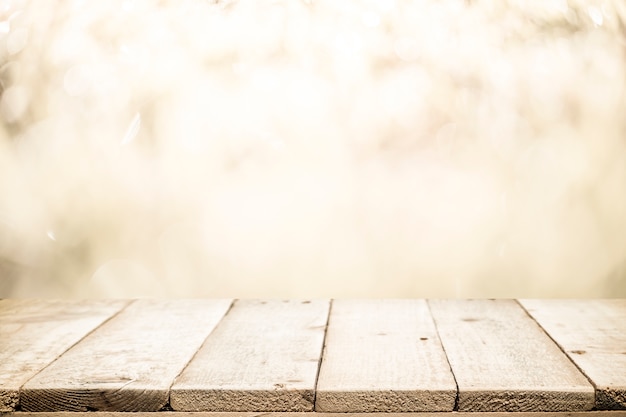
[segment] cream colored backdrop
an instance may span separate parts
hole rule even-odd
[[[31,1],[11,0],[0,5],[0,297],[184,296],[563,297],[626,297],[626,9],[622,1],[355,0],[209,1],[199,0]]]

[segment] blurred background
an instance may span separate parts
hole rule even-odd
[[[142,297],[626,297],[626,4],[619,0],[220,0],[0,1],[0,297]]]

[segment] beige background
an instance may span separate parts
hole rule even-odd
[[[626,297],[626,193],[625,8],[619,1],[403,1],[399,0],[343,1],[181,1],[115,0],[107,3],[11,1],[0,10],[0,285],[1,297],[199,296],[270,297],[364,296],[390,297]]]

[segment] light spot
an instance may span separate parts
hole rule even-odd
[[[362,45],[362,41],[360,36],[354,32],[343,32],[338,34],[335,38],[334,43],[335,48],[338,53],[343,54],[350,55],[361,49]]]
[[[22,27],[18,27],[10,33],[7,39],[6,44],[7,51],[11,56],[20,52],[24,49],[28,42],[28,33],[26,28]]]
[[[122,10],[125,12],[131,12],[133,11],[135,7],[135,3],[134,0],[125,0],[122,4]]]
[[[377,0],[376,3],[379,9],[380,10],[384,12],[389,12],[395,8],[396,7],[395,0]]]
[[[0,22],[0,34],[8,34],[10,31],[10,22],[7,20]]]
[[[370,28],[374,28],[380,25],[380,18],[378,14],[377,14],[373,12],[369,11],[362,14],[362,21],[365,26]]]
[[[121,144],[123,146],[130,144],[136,137],[140,129],[141,125],[141,117],[140,113],[136,113],[136,114],[127,129]]]
[[[268,70],[256,70],[251,76],[251,83],[257,90],[262,92],[269,93],[276,91],[280,86],[280,80],[276,73]]]
[[[3,94],[0,103],[0,112],[6,121],[10,123],[18,121],[25,113],[30,103],[30,91],[24,86],[16,85],[8,88]]]
[[[596,27],[601,26],[603,25],[604,19],[602,12],[602,11],[597,8],[593,6],[589,6],[587,9],[588,14],[591,19]]]
[[[64,89],[68,95],[75,97],[83,95],[87,93],[91,86],[91,73],[86,65],[75,65],[66,72],[64,79]]]

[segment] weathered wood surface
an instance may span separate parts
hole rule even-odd
[[[554,343],[514,300],[433,300],[429,302],[440,336],[458,385],[458,411],[573,411],[590,410],[594,405],[594,388]]]
[[[34,301],[0,300],[0,406],[3,411],[27,410],[14,416],[29,415],[30,411],[84,411],[88,410],[155,411],[171,405],[177,411],[205,411],[206,416],[235,411],[246,414],[299,411],[332,416],[330,411],[355,412],[383,411],[408,413],[429,410],[450,410],[458,393],[457,409],[463,412],[504,411],[575,412],[595,406],[600,409],[625,409],[626,364],[626,300],[475,300],[385,300],[335,301],[329,317],[330,301],[237,301],[229,312],[230,300],[126,301]],[[326,329],[326,350],[321,353]],[[447,389],[435,388],[444,380]]]
[[[26,411],[80,411],[95,410],[118,411],[156,411],[167,404],[170,384],[189,361],[205,339],[229,308],[231,300],[137,300],[116,316],[101,326],[24,385],[20,398],[22,409]]]
[[[0,411],[12,411],[17,406],[20,388],[38,372],[79,341],[87,334],[123,308],[129,302],[125,301],[73,301],[51,300],[5,300],[0,300]]]
[[[626,409],[626,300],[520,300],[521,305],[528,311],[592,382],[596,388],[596,407],[600,409]]]
[[[518,412],[514,413],[506,412],[455,412],[451,414],[444,414],[436,412],[377,413],[337,413],[315,412],[178,412],[164,411],[158,413],[157,417],[441,417],[445,415],[451,415],[455,417],[626,417],[626,411],[596,411],[574,412]],[[75,417],[84,413],[68,412],[11,412],[2,415],[6,417]],[[113,412],[89,412],[84,415],[91,417],[128,417],[127,413]],[[154,413],[139,412],[132,414],[132,417],[155,417]]]
[[[452,411],[455,405],[456,385],[440,342],[426,302],[422,300],[335,300],[331,310],[324,353],[317,386],[316,411],[327,412],[389,412]]]
[[[171,407],[178,411],[312,411],[315,394],[315,383],[321,355],[330,302],[326,300],[306,301],[263,301],[241,300],[236,302],[230,312],[222,321],[172,387],[170,398]]]

